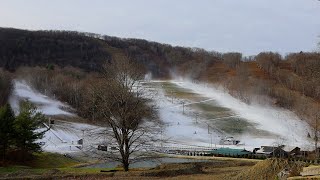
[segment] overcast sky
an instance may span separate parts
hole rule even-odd
[[[46,30],[51,29],[83,31],[122,37],[139,38],[176,45],[195,47],[224,52],[229,51],[238,51],[251,56],[261,51],[276,51],[284,54],[289,52],[306,51],[317,51],[317,44],[320,40],[320,0],[314,0],[112,0],[0,0],[0,26],[37,30]]]

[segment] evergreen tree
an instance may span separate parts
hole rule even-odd
[[[23,101],[20,106],[20,112],[19,114],[14,122],[15,135],[14,140],[15,138],[15,144],[18,150],[21,150],[21,152],[28,153],[36,152],[41,150],[41,148],[35,141],[42,138],[45,132],[46,131],[39,131],[38,129],[39,127],[45,119],[45,117],[42,113],[38,112],[37,111],[36,107],[34,105],[27,101]]]
[[[9,148],[12,141],[13,133],[14,133],[13,124],[15,119],[13,110],[12,109],[9,104],[7,104],[0,108],[0,153],[3,160],[6,158],[6,154],[8,149]]]
[[[1,67],[0,69],[0,107],[3,106],[5,106],[8,101],[9,95],[10,95],[12,90],[12,86],[10,74],[1,70]]]

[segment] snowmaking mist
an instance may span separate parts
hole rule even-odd
[[[233,97],[222,88],[218,88],[213,85],[211,85],[204,83],[193,83],[192,81],[182,78],[174,80],[167,81],[179,87],[184,88],[209,99],[213,99],[222,107],[227,108],[234,112],[238,116],[255,125],[255,128],[269,132],[275,136],[271,137],[259,137],[252,133],[248,133],[244,132],[238,137],[246,146],[255,147],[266,145],[274,146],[283,144],[289,147],[293,147],[297,146],[308,149],[312,147],[312,139],[307,135],[312,133],[311,127],[304,121],[303,121],[291,111],[269,105],[263,105],[256,103],[247,104]],[[234,126],[234,124],[230,124],[230,126]]]
[[[57,100],[51,98],[36,91],[29,86],[26,81],[22,80],[21,81],[17,80],[13,81],[14,88],[11,96],[9,100],[9,102],[12,107],[16,113],[19,112],[19,104],[21,100],[27,100],[36,105],[39,111],[46,115],[64,115],[73,116],[73,114],[63,110],[64,107],[68,107],[68,105],[64,104],[61,102]]]

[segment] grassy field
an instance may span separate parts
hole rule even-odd
[[[38,153],[34,154],[35,158],[34,157],[34,161],[28,162],[28,164],[30,167],[39,168],[37,167],[46,168],[62,168],[74,166],[80,163],[78,162],[80,161],[73,160],[64,156],[60,154],[52,153],[48,153],[44,152],[42,153]]]
[[[76,161],[66,157],[60,154],[50,153],[36,153],[32,155],[34,156],[33,160],[17,164],[13,163],[9,163],[12,164],[5,167],[0,167],[0,178],[16,176],[27,175],[37,176],[38,175],[42,175],[48,172],[52,171],[52,169],[57,168],[61,169],[73,167],[72,166],[78,165],[81,163],[78,161]]]
[[[35,153],[33,160],[27,162],[16,164],[10,163],[12,164],[4,167],[0,167],[0,179],[48,179],[54,177],[58,179],[71,177],[75,176],[79,177],[100,175],[100,170],[109,171],[121,171],[122,168],[109,169],[103,168],[105,169],[97,168],[78,168],[83,166],[85,162],[80,162],[76,160],[71,159],[60,154],[52,153]]]
[[[121,168],[112,169],[100,168],[80,168],[76,166],[80,163],[58,154],[44,153],[42,154],[37,154],[35,159],[30,166],[18,166],[0,167],[0,179],[49,179],[53,178],[58,179],[113,179],[182,179],[188,178],[203,179],[217,177],[231,177],[235,173],[240,172],[253,166],[259,161],[255,160],[235,159],[230,158],[200,157],[190,157],[193,158],[205,158],[213,160],[209,162],[175,163],[177,164],[163,164],[155,168],[147,169],[149,168],[141,169],[132,169],[128,172],[124,172]],[[101,172],[102,170],[106,172]]]
[[[181,163],[163,164],[153,168],[132,169],[128,172],[124,172],[122,168],[109,169],[103,168],[80,168],[81,163],[78,162],[59,154],[43,153],[41,154],[35,154],[36,158],[32,161],[27,163],[33,163],[28,166],[26,165],[21,166],[15,165],[4,167],[0,167],[0,179],[137,179],[141,180],[148,179],[169,179],[176,180],[193,179],[197,180],[216,179],[220,180],[239,179],[250,179],[254,180],[259,179],[276,179],[276,177],[280,171],[289,165],[287,160],[279,159],[270,159],[264,160],[244,159],[217,157],[206,157],[176,156],[182,158],[206,159],[212,161],[200,162]],[[300,178],[302,177],[296,177],[293,179]]]
[[[205,98],[200,96],[194,93],[187,89],[182,88],[176,85],[169,82],[161,82],[157,83],[153,83],[152,85],[160,89],[162,88],[164,91],[167,97],[173,98],[176,99],[182,99],[196,101],[201,101],[207,99]]]

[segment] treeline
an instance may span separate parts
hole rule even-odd
[[[201,73],[199,80],[209,81],[215,83],[221,84],[234,96],[248,103],[255,101],[259,101],[259,103],[272,103],[284,108],[295,111],[301,118],[308,120],[309,124],[314,125],[319,119],[319,115],[320,109],[318,103],[320,100],[320,53],[305,53],[303,52],[290,54],[283,58],[279,53],[268,52],[263,52],[247,61],[243,61],[241,54],[235,53],[230,53],[224,54],[221,61],[217,61],[211,66],[207,68],[208,70]]]
[[[192,68],[198,71],[192,75],[197,78],[197,73],[215,61],[221,59],[222,54],[218,52],[212,51],[207,51],[203,49],[199,48],[189,48],[176,46],[176,47],[167,44],[163,44],[155,42],[152,42],[140,39],[124,39],[115,37],[103,36],[103,39],[110,45],[119,49],[122,49],[126,55],[136,62],[145,65],[148,70],[156,77],[170,77],[170,71],[178,68],[184,66],[187,68]],[[198,65],[201,64],[201,66]]]
[[[5,105],[8,101],[8,99],[10,95],[12,90],[11,75],[11,74],[7,72],[0,69],[0,106],[1,106]]]
[[[46,95],[59,99],[60,101],[68,103],[76,112],[80,116],[86,119],[92,123],[94,123],[96,119],[97,111],[95,105],[95,97],[92,91],[93,86],[99,83],[99,74],[94,72],[88,73],[78,68],[70,67],[61,68],[57,67],[53,68],[33,67],[21,67],[16,72],[16,78],[25,80],[34,88],[38,91]]]
[[[0,28],[0,67],[4,67],[7,70],[14,71],[17,67],[24,66],[45,66],[49,64],[54,64],[63,67],[69,65],[87,70],[98,70],[100,64],[111,58],[111,54],[106,51],[104,42],[98,39],[89,37],[77,32],[69,31],[30,31],[4,28]]]
[[[320,53],[305,53],[301,52],[299,53],[292,53],[282,59],[280,55],[272,53],[259,54],[256,59],[259,66],[261,68],[270,76],[270,79],[274,81],[269,95],[277,99],[278,104],[283,107],[294,111],[303,118],[309,120],[309,124],[317,126],[320,116],[320,109],[319,105],[320,97]]]
[[[15,70],[19,67],[26,66],[35,66],[48,67],[44,70],[37,68],[28,72],[34,76],[32,83],[36,88],[56,96],[60,99],[67,102],[85,116],[91,116],[87,107],[80,107],[82,103],[88,101],[82,92],[87,90],[94,75],[87,75],[86,71],[99,71],[104,63],[127,57],[131,60],[140,64],[142,69],[152,72],[153,77],[160,78],[170,78],[171,72],[199,80],[222,84],[233,95],[248,103],[253,99],[263,102],[273,103],[279,106],[296,111],[302,117],[306,116],[310,119],[318,107],[316,103],[320,101],[320,53],[293,53],[283,57],[277,53],[264,52],[252,57],[243,57],[240,52],[220,53],[196,48],[174,47],[169,45],[138,39],[126,39],[95,34],[64,31],[31,31],[0,28],[0,66],[4,67],[9,70]],[[82,69],[80,70],[65,68],[69,66]],[[25,76],[29,76],[26,72]]]
[[[40,66],[44,67],[53,64],[61,67],[70,66],[77,67],[87,71],[99,71],[102,64],[113,59],[128,57],[132,60],[140,64],[145,68],[152,73],[154,77],[168,77],[169,71],[173,68],[178,67],[184,64],[188,63],[187,67],[191,67],[196,64],[193,62],[202,63],[203,68],[214,61],[220,58],[221,54],[217,52],[210,52],[197,48],[173,47],[174,46],[138,39],[126,39],[101,35],[90,33],[84,33],[72,31],[32,31],[4,28],[0,28],[0,66],[8,70],[13,71],[22,66]]]

